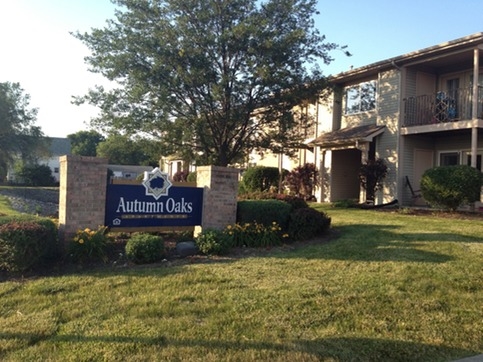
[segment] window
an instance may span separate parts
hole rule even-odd
[[[376,91],[377,85],[376,81],[371,81],[367,82],[364,82],[357,85],[346,88],[345,93],[345,114],[353,114],[368,111],[375,109],[376,105]]]
[[[57,167],[54,168],[54,173],[59,173],[59,168]]]
[[[443,152],[445,153],[440,153],[440,166],[448,166],[459,165],[459,152]]]

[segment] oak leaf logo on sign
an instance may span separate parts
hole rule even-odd
[[[172,184],[169,180],[168,174],[162,172],[159,168],[155,168],[152,172],[145,172],[145,176],[142,183],[146,190],[144,194],[152,196],[157,200],[159,197],[168,195],[168,191]]]

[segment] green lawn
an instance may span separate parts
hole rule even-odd
[[[262,256],[237,259],[223,258],[179,265],[162,264],[135,268],[110,268],[67,275],[0,282],[0,360],[11,361],[49,360],[54,361],[381,361],[449,361],[483,352],[483,220],[460,220],[364,210],[323,208],[332,218],[332,240],[293,249],[275,250]]]

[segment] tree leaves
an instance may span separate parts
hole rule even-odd
[[[101,73],[114,83],[114,89],[95,88],[83,97],[77,98],[78,103],[87,102],[101,107],[101,116],[91,122],[96,127],[127,134],[144,133],[161,139],[166,153],[181,151],[199,164],[210,163],[225,165],[235,162],[256,147],[271,146],[287,141],[279,136],[276,141],[270,129],[296,130],[307,119],[293,116],[293,108],[300,102],[302,85],[315,84],[315,93],[325,87],[325,83],[315,81],[321,75],[317,72],[309,73],[306,66],[317,61],[330,62],[329,52],[339,47],[335,44],[327,43],[314,27],[312,16],[315,12],[316,0],[271,0],[262,4],[254,0],[170,0],[162,1],[116,0],[119,7],[115,20],[111,20],[104,29],[94,29],[89,33],[74,35],[88,46],[93,54],[85,59],[93,71]],[[296,138],[297,131],[290,134]]]
[[[37,157],[35,150],[45,146],[41,129],[35,125],[37,110],[36,108],[29,108],[30,96],[24,92],[19,83],[4,82],[0,84],[0,171],[6,172],[7,166],[12,164],[15,158],[21,158],[23,161]]]

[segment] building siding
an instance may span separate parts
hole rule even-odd
[[[388,172],[384,182],[383,192],[376,195],[378,203],[387,202],[391,201],[397,193],[398,167],[398,127],[400,99],[400,88],[399,84],[400,78],[398,69],[394,69],[379,74],[379,80],[378,113],[377,124],[386,126],[385,131],[376,140],[376,157],[384,159],[388,168]]]

